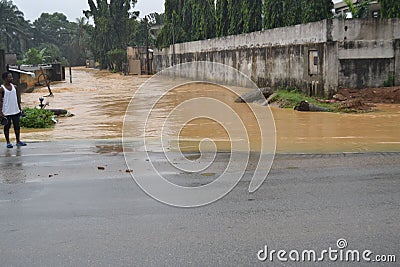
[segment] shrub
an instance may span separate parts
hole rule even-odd
[[[394,86],[395,82],[394,76],[393,74],[389,74],[388,78],[384,83],[384,87],[390,87]]]
[[[54,122],[52,120],[54,113],[49,110],[44,109],[30,108],[25,108],[24,111],[25,116],[21,118],[21,127],[26,128],[50,128],[54,126]]]
[[[126,56],[126,51],[122,49],[116,49],[109,51],[107,54],[110,64],[110,69],[113,71],[118,72],[122,71],[123,64],[126,60],[127,54]]]

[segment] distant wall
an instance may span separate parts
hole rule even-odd
[[[17,55],[15,54],[5,54],[5,59],[6,65],[17,65]]]
[[[179,44],[175,44],[175,56],[173,56],[174,46],[154,52],[154,68],[157,72],[176,64],[195,61],[208,61],[221,63],[232,67],[242,72],[251,78],[259,87],[270,86],[296,86],[311,95],[331,95],[340,87],[360,88],[381,86],[391,73],[396,76],[396,83],[400,85],[400,50],[400,19],[364,20],[343,20],[335,19],[295,26],[207,40]]]
[[[338,86],[349,88],[381,87],[391,74],[397,78],[396,84],[400,86],[400,68],[398,64],[400,53],[398,43],[400,36],[400,19],[369,19],[367,20],[333,20],[332,35],[334,40],[338,42],[338,55],[339,67]]]

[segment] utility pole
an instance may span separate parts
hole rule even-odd
[[[174,21],[174,17],[172,20],[172,34],[173,48],[172,63],[171,65],[174,66],[175,62],[175,36]]]
[[[150,75],[151,70],[150,66],[149,51],[149,21],[147,17],[147,15],[144,19],[146,24],[146,51],[147,67],[147,75]]]

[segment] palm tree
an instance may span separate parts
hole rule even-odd
[[[11,52],[11,46],[16,51],[13,52],[21,52],[24,41],[25,45],[31,37],[29,33],[30,26],[28,21],[25,20],[23,12],[20,11],[17,6],[12,3],[12,1],[0,0],[0,43],[5,47],[7,52]]]
[[[352,0],[344,0],[344,1],[349,8],[349,10],[351,13],[353,18],[367,18],[369,17],[370,3],[373,1],[371,0],[360,0],[358,4],[354,4]]]

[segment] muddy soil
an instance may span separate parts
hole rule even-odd
[[[386,104],[400,104],[400,86],[395,87],[376,88],[356,89],[340,89],[338,93],[345,97],[348,100],[359,100],[365,103]]]

